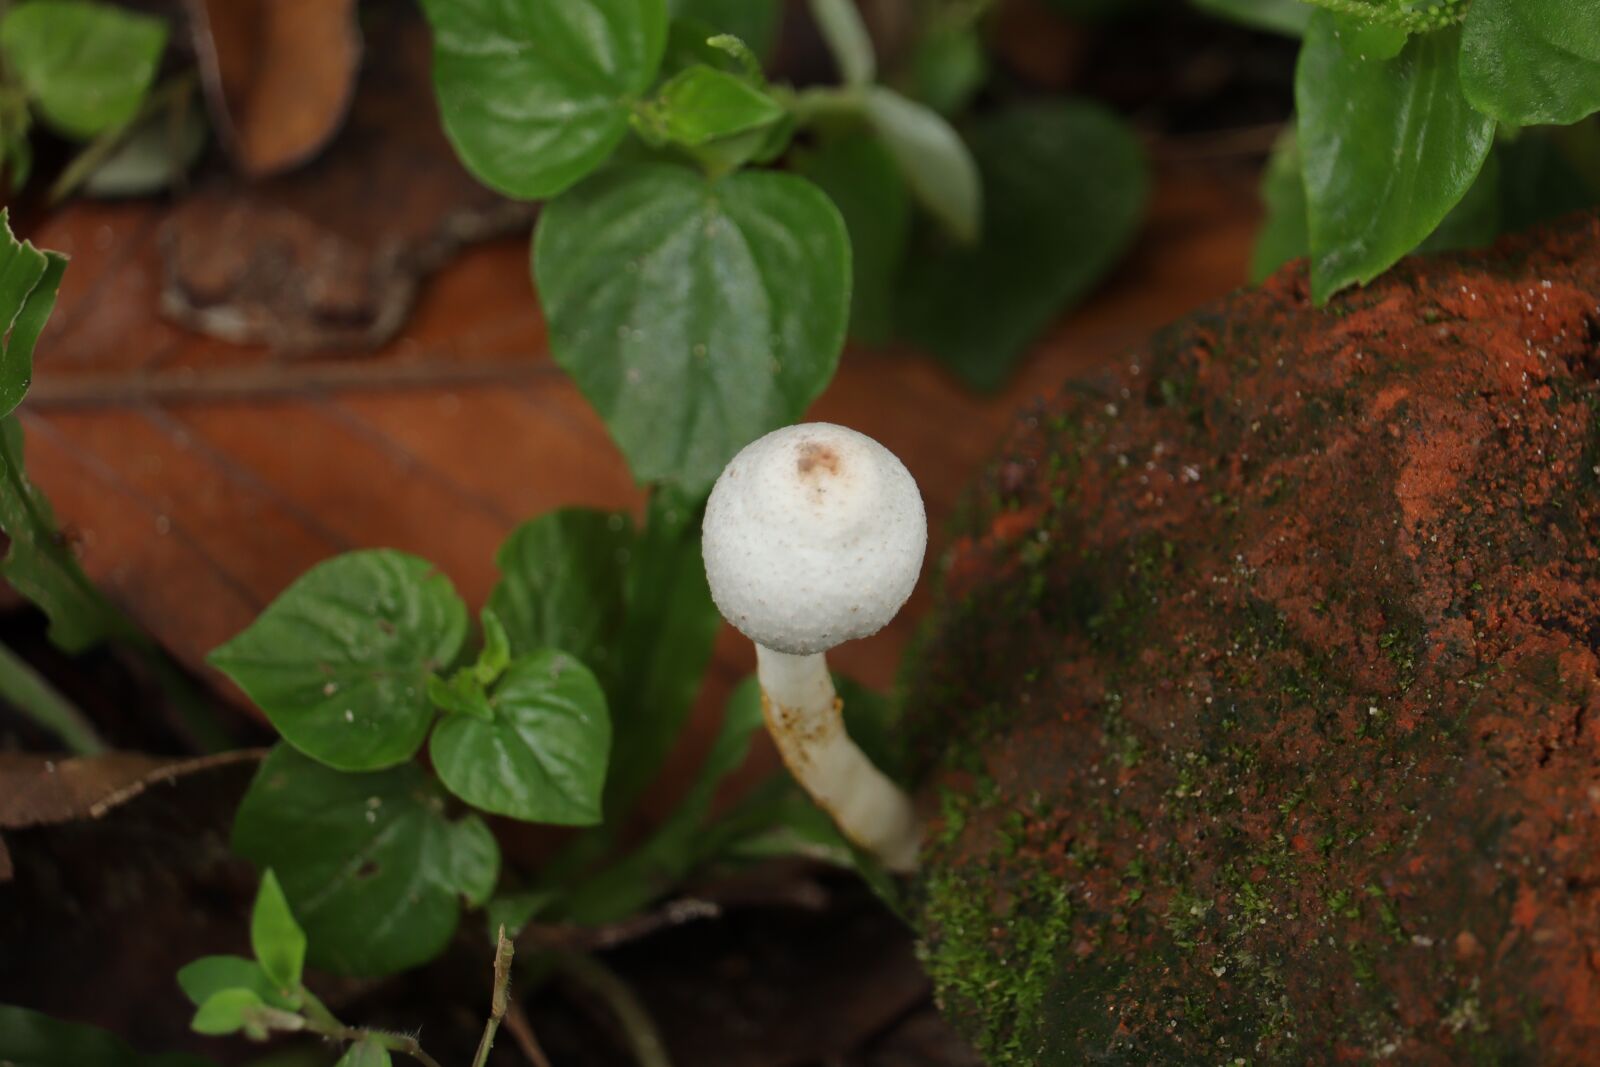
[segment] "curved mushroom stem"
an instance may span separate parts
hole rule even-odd
[[[758,676],[763,695],[763,714],[782,758],[794,778],[833,819],[845,836],[893,871],[904,874],[916,870],[922,833],[909,796],[878,769],[849,737],[842,718],[842,703],[837,695],[823,653],[795,656],[757,645]]]

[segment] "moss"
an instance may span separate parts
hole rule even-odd
[[[1600,395],[1586,333],[1600,283],[1600,226],[1586,222],[1559,252],[1474,262],[1470,303],[1448,257],[1411,265],[1317,313],[1291,276],[1183,323],[1097,384],[1071,389],[1010,440],[982,484],[951,559],[908,708],[919,769],[936,809],[921,910],[926,957],[948,1011],[997,1065],[1367,1061],[1582,1063],[1600,1034],[1600,913],[1573,901],[1600,879],[1600,824],[1582,801],[1600,770],[1591,724],[1600,720],[1600,494],[1573,491],[1600,484]],[[1526,290],[1549,278],[1552,296],[1525,315]]]

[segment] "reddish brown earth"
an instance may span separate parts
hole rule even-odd
[[[1600,1037],[1600,440],[1600,218],[1581,217],[1541,236],[1509,240],[1488,254],[1409,261],[1373,285],[1312,309],[1302,266],[1210,307],[1024,417],[977,488],[943,568],[943,593],[911,679],[914,728],[934,833],[923,891],[927,955],[945,1006],[998,1064],[1391,1062],[1409,1064],[1592,1064]]]

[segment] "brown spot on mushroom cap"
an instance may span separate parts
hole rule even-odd
[[[806,440],[798,446],[797,470],[800,476],[808,478],[824,472],[830,475],[840,474],[841,458],[836,450],[826,444],[812,440]]]

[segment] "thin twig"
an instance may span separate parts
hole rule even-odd
[[[673,1067],[661,1036],[648,1011],[627,983],[596,957],[585,953],[564,953],[559,958],[559,966],[562,972],[600,999],[612,1014],[637,1064],[641,1067]]]
[[[37,724],[54,733],[74,754],[82,756],[93,755],[106,751],[107,746],[85,714],[21,657],[8,647],[0,644],[0,698]]]
[[[1175,137],[1157,137],[1152,145],[1151,154],[1157,161],[1169,163],[1193,162],[1214,159],[1264,156],[1270,153],[1284,131],[1284,124],[1275,122],[1205,132]]]
[[[498,1028],[507,1011],[509,982],[514,951],[513,943],[506,936],[504,924],[500,924],[498,933],[496,950],[493,967],[495,976],[491,1000],[491,1009],[471,1067],[485,1067]]]
[[[581,952],[609,949],[638,939],[658,931],[722,915],[721,906],[713,901],[695,898],[683,898],[671,901],[652,911],[600,926],[587,926],[576,924],[529,924],[519,936],[519,940],[546,950]]]
[[[464,362],[437,359],[404,361],[379,358],[310,362],[273,361],[201,372],[186,368],[147,372],[75,375],[36,378],[26,400],[33,410],[118,406],[147,402],[209,402],[299,395],[319,391],[362,391],[447,388],[452,386],[517,385],[556,377],[561,372],[553,364],[529,359]]]
[[[534,1033],[531,1022],[518,1002],[514,1000],[509,1003],[504,1023],[506,1028],[524,1056],[533,1067],[553,1067]]]

